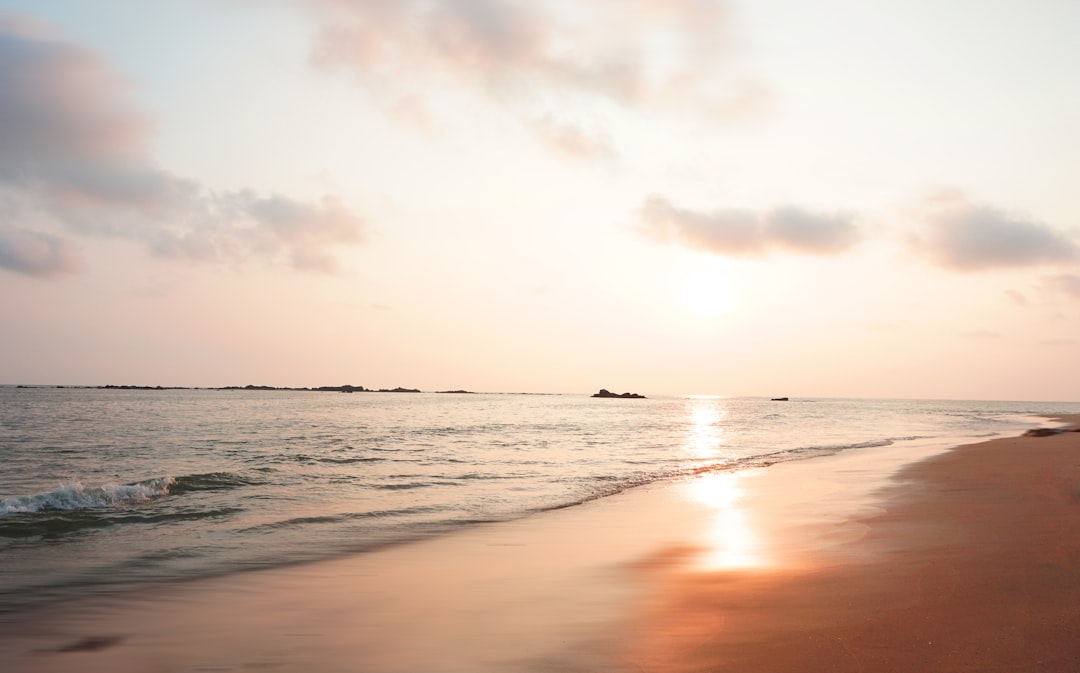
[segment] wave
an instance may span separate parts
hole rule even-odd
[[[762,467],[771,465],[775,463],[832,455],[846,450],[884,447],[893,445],[897,441],[906,441],[906,438],[888,438],[852,443],[811,446],[804,446],[757,454],[737,461],[732,467]]]
[[[341,458],[333,457],[317,457],[304,454],[298,454],[292,457],[292,460],[302,463],[322,463],[348,465],[349,464],[379,462],[387,460],[381,457],[345,457]]]
[[[16,497],[0,500],[0,517],[12,514],[47,512],[60,512],[135,505],[150,502],[163,497],[201,491],[223,490],[261,483],[225,471],[176,477],[164,476],[126,484],[107,484],[90,488],[76,480],[43,493]]]
[[[706,459],[704,464],[686,464],[673,468],[657,470],[645,470],[625,475],[595,475],[587,479],[592,485],[580,496],[568,501],[538,507],[530,511],[543,511],[573,507],[598,499],[618,494],[627,490],[664,480],[687,478],[707,473],[769,467],[775,464],[833,455],[850,449],[865,449],[891,446],[896,443],[929,438],[921,435],[910,435],[847,443],[802,446],[734,458],[720,459]]]
[[[50,491],[33,495],[8,498],[0,501],[0,516],[19,513],[29,513],[53,511],[67,511],[105,507],[113,507],[147,502],[170,494],[170,488],[177,482],[174,478],[166,476],[128,484],[108,484],[96,487],[87,487],[77,481],[62,485]]]
[[[261,524],[238,530],[237,533],[259,533],[297,526],[306,526],[314,524],[337,524],[355,520],[378,519],[415,515],[429,514],[442,511],[446,507],[438,506],[416,506],[389,510],[381,510],[357,512],[352,512],[315,516],[298,517],[284,520]]]
[[[36,538],[55,539],[98,529],[132,525],[164,525],[192,521],[203,521],[228,518],[244,511],[233,507],[223,507],[218,509],[186,510],[168,512],[130,509],[120,511],[102,508],[61,511],[44,511],[25,517],[0,517],[0,540]]]
[[[227,490],[242,487],[263,485],[265,482],[228,472],[213,472],[182,476],[175,478],[169,490],[169,495],[180,495],[191,492]]]

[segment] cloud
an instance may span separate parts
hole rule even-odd
[[[1050,277],[1046,279],[1051,288],[1068,296],[1074,299],[1080,299],[1080,275],[1072,274],[1063,274]]]
[[[835,254],[848,250],[860,240],[859,232],[849,215],[815,213],[791,206],[762,211],[732,208],[703,212],[675,207],[666,197],[654,195],[646,199],[641,210],[645,233],[664,241],[676,240],[689,247],[723,255],[756,256],[778,249],[807,254]]]
[[[65,239],[39,232],[0,226],[0,268],[36,277],[48,278],[79,271],[82,265],[79,253],[75,245]]]
[[[613,158],[616,154],[610,138],[605,134],[596,134],[590,133],[574,124],[561,122],[548,115],[530,120],[527,127],[540,143],[569,158],[576,159],[590,159]]]
[[[41,278],[79,269],[75,245],[47,229],[53,224],[79,236],[104,236],[136,241],[154,253],[174,260],[236,262],[256,258],[272,263],[285,263],[300,271],[332,271],[336,266],[335,247],[364,241],[364,221],[331,196],[314,203],[303,203],[282,195],[259,196],[247,190],[218,192],[156,166],[149,153],[151,121],[127,99],[127,85],[98,54],[51,31],[47,27],[13,16],[0,16],[0,171],[0,206],[5,206],[6,227],[0,238],[0,267]]]
[[[773,97],[766,84],[735,72],[730,36],[732,23],[725,0],[594,0],[590,2],[502,0],[297,0],[312,13],[319,27],[311,53],[316,67],[349,71],[391,111],[404,99],[414,99],[425,91],[443,89],[490,99],[526,118],[536,117],[536,106],[566,110],[568,102],[594,103],[600,101],[631,108],[644,107],[682,115],[689,111],[720,121],[746,120],[767,114]]]
[[[185,210],[194,217],[179,224],[157,227],[139,236],[152,252],[159,257],[178,261],[243,263],[253,257],[272,262],[282,262],[296,270],[330,273],[338,271],[338,263],[331,250],[338,246],[365,242],[365,222],[333,197],[327,196],[317,203],[304,203],[280,195],[260,196],[248,190],[232,192],[198,194],[198,201]]]
[[[1025,307],[1029,306],[1030,302],[1024,294],[1016,290],[1006,290],[1005,293],[1012,303],[1018,306]]]
[[[926,198],[918,206],[918,216],[924,228],[924,233],[914,241],[915,248],[939,266],[958,271],[976,271],[993,269],[1026,267],[1074,261],[1080,249],[1073,238],[1029,218],[1013,214],[996,207],[972,203],[962,193],[944,192]]]
[[[126,101],[126,85],[95,53],[55,35],[44,26],[16,17],[0,16],[0,120],[0,178],[5,184],[46,191],[51,198],[77,203],[148,202],[158,198],[159,190],[168,189],[169,178],[144,163],[149,120]]]

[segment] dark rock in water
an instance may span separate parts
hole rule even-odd
[[[338,386],[321,386],[313,389],[317,391],[328,392],[341,392],[345,393],[366,392],[366,389],[362,386],[356,386],[349,384]]]
[[[609,398],[632,399],[646,399],[645,396],[639,394],[627,392],[620,394],[616,394],[611,392],[606,389],[602,389],[597,393],[592,395],[591,397],[598,398]]]
[[[417,393],[422,392],[418,389],[409,389],[401,387],[397,387],[392,389],[379,389],[378,393],[379,392],[405,393]]]
[[[445,394],[475,394],[474,391],[471,391],[460,389],[456,390],[437,391],[438,393]]]
[[[1066,432],[1066,429],[1060,428],[1036,428],[1028,430],[1024,433],[1024,436],[1035,437],[1044,437],[1059,434]]]
[[[774,397],[776,398],[771,398],[771,401],[789,401],[789,397]]]

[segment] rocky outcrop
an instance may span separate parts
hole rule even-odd
[[[591,397],[598,398],[608,398],[631,399],[646,399],[645,396],[635,393],[626,392],[621,394],[612,393],[606,389],[600,389],[598,393],[593,394]]]

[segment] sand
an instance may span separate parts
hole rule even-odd
[[[802,563],[790,561],[771,569],[763,567],[727,572],[672,572],[638,623],[633,651],[638,671],[1079,671],[1080,661],[1080,432],[1046,436],[1003,439],[960,448],[902,469],[886,489],[878,493],[880,511],[850,520],[865,527],[863,536],[816,552],[807,550]]]
[[[642,488],[584,505],[336,560],[199,581],[50,608],[0,625],[0,660],[5,671],[359,671],[385,673],[470,671],[1080,671],[1080,432],[1049,436],[1000,439],[940,453],[940,446],[879,448]]]

